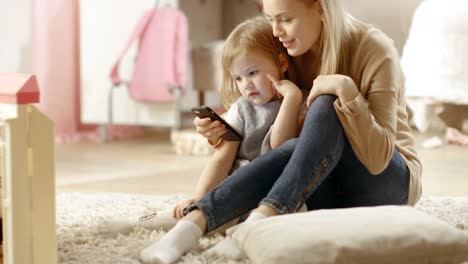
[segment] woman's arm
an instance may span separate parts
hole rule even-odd
[[[299,130],[299,125],[298,120],[302,99],[302,93],[298,87],[295,84],[288,80],[283,80],[279,81],[269,76],[275,88],[280,92],[283,97],[283,100],[281,104],[280,109],[273,125],[270,140],[270,145],[272,149],[274,149],[282,145],[285,141],[298,136]]]
[[[400,96],[404,96],[404,80],[397,52],[388,40],[378,36],[372,36],[362,49],[362,53],[357,55],[355,59],[360,62],[354,66],[362,71],[358,73],[361,79],[358,87],[351,77],[340,75],[329,75],[317,77],[307,101],[308,105],[312,104],[314,99],[321,94],[333,94],[339,97],[334,104],[339,119],[356,156],[367,168],[371,173],[376,175],[380,173],[386,168],[392,157],[396,142],[397,119]]]
[[[393,68],[390,61],[382,62],[382,67],[380,71],[376,73],[385,79],[390,78],[396,78],[394,84],[376,81],[365,97],[360,92],[350,101],[339,100],[335,101],[335,107],[338,117],[358,159],[364,164],[371,173],[375,175],[379,174],[386,168],[392,157],[396,142],[397,117],[398,97],[398,89],[404,88],[396,86],[398,75],[390,74],[386,76],[388,73],[384,68],[388,69]]]

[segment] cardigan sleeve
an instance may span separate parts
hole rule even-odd
[[[372,37],[364,42],[360,54],[356,58],[362,65],[361,83],[357,84],[360,93],[351,101],[343,103],[338,99],[334,102],[335,109],[342,124],[348,139],[357,157],[368,169],[373,174],[379,174],[387,167],[392,157],[396,142],[397,117],[398,99],[399,92],[403,89],[403,78],[398,55],[391,41],[387,38],[382,37],[374,38]]]

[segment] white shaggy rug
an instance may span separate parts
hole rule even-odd
[[[100,235],[97,229],[99,222],[105,219],[134,216],[139,216],[171,207],[178,201],[185,197],[182,195],[164,196],[137,195],[113,193],[101,193],[97,194],[85,193],[57,193],[57,229],[58,263],[139,263],[138,259],[139,251],[152,242],[158,240],[164,233],[140,229],[127,235],[120,235],[111,238]],[[431,215],[435,216],[468,233],[468,197],[453,198],[445,197],[424,197],[417,206],[417,208]],[[222,238],[220,235],[210,238],[202,238],[200,248],[191,252],[182,258],[179,263],[230,263],[234,264],[245,263],[251,263],[247,260],[237,261],[206,256],[203,252]]]

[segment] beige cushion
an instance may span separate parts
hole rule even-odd
[[[232,235],[233,239],[245,252],[253,263],[315,263],[326,264],[330,263],[363,264],[401,264],[438,263],[442,264],[459,263],[468,260],[468,237],[461,231],[438,219],[423,213],[409,206],[383,206],[379,207],[366,207],[347,209],[321,210],[317,211],[272,217],[252,223],[242,223]]]

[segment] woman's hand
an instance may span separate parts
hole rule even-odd
[[[218,121],[214,121],[209,118],[205,118],[201,119],[199,117],[195,117],[193,122],[196,127],[196,131],[203,136],[208,139],[208,140],[211,145],[215,145],[216,143],[220,141],[221,136],[225,134],[228,130]]]
[[[302,96],[302,94],[300,90],[297,86],[297,85],[290,81],[285,79],[286,80],[278,80],[272,76],[268,74],[267,75],[267,76],[272,83],[273,88],[279,93],[282,98],[288,97],[292,97],[293,96],[297,98]]]
[[[184,217],[183,213],[183,210],[190,205],[200,199],[196,198],[190,198],[180,202],[174,207],[173,212],[173,217],[179,220]]]
[[[339,100],[344,103],[348,102],[352,100],[357,96],[359,92],[356,85],[353,80],[349,77],[344,75],[335,74],[333,75],[320,75],[313,81],[313,86],[307,99],[307,107],[309,108],[313,101],[319,96],[323,94],[332,94],[338,96]]]

